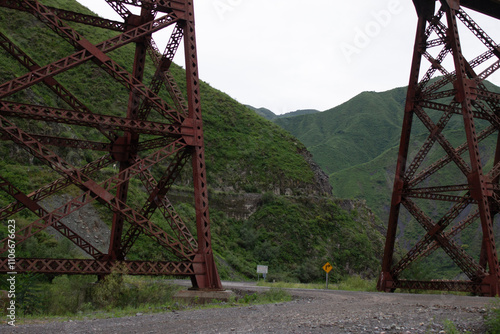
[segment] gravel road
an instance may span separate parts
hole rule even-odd
[[[485,333],[483,320],[489,306],[496,301],[492,298],[445,295],[426,295],[375,293],[320,290],[291,289],[290,293],[295,297],[293,301],[285,303],[226,308],[188,310],[153,314],[141,314],[131,317],[77,321],[56,322],[24,325],[13,327],[2,325],[0,333],[104,333],[108,334],[149,333],[388,333],[444,333],[444,322],[452,321],[460,332]],[[252,291],[258,291],[264,289],[247,283],[234,283],[224,282],[225,288]]]

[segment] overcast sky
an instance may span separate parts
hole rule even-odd
[[[343,1],[321,0],[195,0],[195,13],[200,78],[242,103],[258,107],[265,107],[278,114],[301,109],[327,110],[344,102],[363,91],[381,91],[407,85],[417,18],[412,0],[361,0]],[[104,1],[88,0],[77,0],[104,18],[115,18],[114,13]],[[155,34],[154,38],[162,51],[169,37],[169,31],[162,34]],[[174,61],[183,65],[183,55],[179,52]]]

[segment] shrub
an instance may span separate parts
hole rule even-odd
[[[353,275],[348,277],[343,281],[338,284],[338,290],[357,291],[376,291],[376,285],[375,281],[371,280],[367,280],[357,275]]]
[[[496,334],[496,333],[500,333],[500,301],[497,299],[495,302],[490,305],[487,316],[485,317],[485,321],[487,329],[487,333]]]
[[[45,295],[44,299],[46,300],[45,311],[46,314],[55,315],[63,315],[74,314],[83,309],[89,308],[90,298],[90,292],[91,282],[96,279],[90,276],[76,276],[68,277],[66,274],[53,279],[52,283],[44,286]]]
[[[451,321],[446,319],[443,323],[444,327],[444,329],[445,333],[450,334],[459,334],[460,332],[457,328],[455,324]]]
[[[104,279],[98,282],[93,289],[92,294],[92,299],[96,306],[100,308],[104,308],[109,309],[114,308],[120,305],[123,298],[125,288],[123,282],[123,275],[126,274],[126,268],[123,266],[118,266],[113,269],[111,274],[107,275]]]
[[[292,297],[286,290],[279,288],[271,288],[271,289],[263,293],[261,298],[262,302],[271,303],[290,301],[291,301]]]

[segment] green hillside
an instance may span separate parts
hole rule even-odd
[[[324,276],[321,267],[328,260],[336,268],[331,280],[338,280],[349,274],[361,274],[367,277],[375,277],[379,267],[383,244],[382,222],[361,202],[337,200],[326,194],[318,170],[312,166],[306,147],[287,131],[259,116],[227,95],[202,82],[201,91],[206,151],[206,160],[214,244],[214,250],[222,278],[254,278],[257,264],[270,264],[270,278],[303,281],[321,280]],[[95,65],[90,62],[55,77],[58,81],[73,92],[83,103],[96,113],[110,115],[124,115],[128,99],[127,91]],[[59,38],[30,14],[1,8],[0,16],[10,19],[0,21],[0,31],[11,39],[42,66],[52,62],[71,53],[71,46]],[[56,178],[57,174],[22,149],[6,141],[0,144],[0,174],[28,193]],[[55,233],[47,230],[19,246],[18,257],[50,256],[55,257],[82,256],[66,240],[60,240]],[[95,141],[106,141],[100,133],[70,125],[11,118],[18,126],[33,133],[71,137],[76,134]],[[185,167],[172,192],[172,201],[180,215],[193,227],[194,206],[184,195],[190,191],[190,169]],[[69,108],[43,85],[37,85],[8,98],[15,101],[64,108]],[[153,247],[147,237],[141,237],[129,254],[130,259],[147,258],[161,260],[169,257],[157,247]],[[0,53],[0,81],[4,82],[27,72],[1,48]],[[96,159],[100,154],[93,151],[52,148],[70,163],[79,166]],[[74,24],[92,42],[105,40],[114,34],[103,30]],[[42,4],[84,13],[91,13],[73,0],[46,0]],[[146,195],[139,180],[132,179],[130,205],[139,208]],[[112,57],[130,71],[133,47],[113,52]],[[26,210],[20,212],[15,218],[20,228],[33,220],[34,215]],[[174,64],[170,70],[181,88],[185,87],[184,70]],[[95,205],[94,219],[110,226],[109,214],[105,214],[99,205]],[[152,64],[148,59],[144,82],[149,82],[154,73]],[[0,208],[10,203],[12,199],[0,191]],[[159,226],[166,226],[159,214],[152,218]],[[67,194],[58,192],[51,204],[55,204]],[[102,177],[113,174],[112,166],[104,169]],[[0,230],[0,238],[6,237],[6,229],[3,221]],[[68,188],[71,194],[78,192],[77,188]]]
[[[400,132],[400,126],[402,119],[401,106],[404,102],[406,89],[398,88],[384,93],[366,92],[362,93],[341,105],[329,110],[316,114],[276,119],[274,122],[289,131],[301,141],[310,151],[320,166],[329,174],[334,173],[353,166],[367,162],[375,158],[397,142]]]
[[[388,213],[388,206],[397,158],[406,93],[406,86],[383,92],[364,92],[339,106],[317,114],[275,119],[274,122],[287,130],[301,141],[313,155],[314,159],[329,175],[334,195],[343,198],[354,198],[366,200],[368,205],[385,221]],[[445,133],[456,146],[462,144],[465,140],[462,133],[453,131],[462,127],[461,116],[455,116],[449,122]],[[412,136],[416,148],[425,139],[428,133],[423,124],[417,120],[413,123]],[[486,83],[489,89],[500,92],[500,88],[494,86],[490,83]],[[487,159],[493,158],[490,152],[482,156]],[[439,156],[440,151],[436,150],[435,157]]]
[[[393,182],[398,154],[405,100],[406,88],[402,87],[384,92],[364,92],[339,106],[318,114],[278,119],[274,121],[300,139],[313,154],[315,161],[329,173],[334,195],[339,197],[363,200],[387,224],[390,206]],[[421,235],[422,227],[402,208],[398,233],[398,242],[401,247],[407,249],[413,246]],[[441,173],[432,176],[425,181],[426,186],[434,186],[461,183],[466,184],[468,180],[453,163],[441,169]],[[430,263],[426,268],[434,272],[433,278],[440,277],[453,278],[460,272],[444,254],[439,252],[426,260]],[[463,120],[461,115],[453,115],[444,130],[445,137],[456,148],[466,141],[463,129]],[[428,135],[428,131],[416,116],[411,133],[410,155],[422,146]],[[493,135],[478,144],[485,167],[485,173],[492,166],[495,146]],[[474,254],[479,254],[481,233],[473,229],[462,232],[461,239],[464,249],[470,247]],[[436,202],[421,200],[420,204],[437,217],[449,209],[449,204],[436,204]],[[441,145],[434,145],[424,162],[429,164],[446,155]],[[478,132],[485,128],[488,124],[484,121],[477,120],[475,124]],[[429,113],[435,123],[441,115],[437,113]],[[485,82],[490,90],[498,92],[499,88]],[[500,236],[500,229],[497,225],[497,232]]]

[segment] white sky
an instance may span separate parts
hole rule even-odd
[[[411,0],[354,0],[348,1],[312,0],[195,0],[196,29],[200,78],[242,103],[267,108],[277,114],[303,109],[327,110],[344,102],[363,91],[381,91],[407,85],[408,81],[417,17]],[[104,1],[90,0],[76,0],[101,16],[115,19],[114,13]],[[162,51],[171,33],[166,31],[162,34],[155,34],[154,38]],[[179,51],[174,61],[183,65],[183,55]]]

